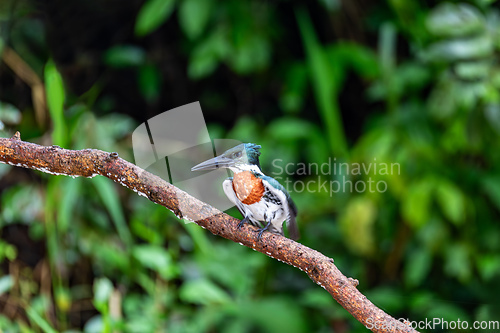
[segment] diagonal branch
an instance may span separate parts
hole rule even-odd
[[[57,146],[43,146],[21,141],[19,131],[10,139],[0,138],[0,162],[57,175],[92,177],[98,175],[104,176],[145,196],[150,200],[167,208],[173,212],[180,218],[188,219],[215,234],[239,243],[306,272],[311,279],[331,294],[333,298],[360,322],[374,332],[417,332],[409,325],[393,318],[377,307],[356,289],[358,282],[343,275],[334,264],[333,260],[314,250],[285,237],[270,233],[264,233],[260,241],[258,241],[255,227],[246,225],[240,229],[237,228],[238,220],[218,210],[178,189],[164,180],[118,157],[118,153],[110,153],[95,149],[73,150],[63,149]]]

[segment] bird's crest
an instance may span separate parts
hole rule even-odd
[[[247,143],[243,145],[245,145],[246,153],[249,163],[257,165],[260,169],[259,157],[261,154],[260,150],[262,146],[251,143]]]

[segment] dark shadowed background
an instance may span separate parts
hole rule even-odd
[[[299,209],[300,242],[332,257],[343,273],[360,281],[359,290],[390,315],[415,321],[447,321],[449,326],[437,325],[431,331],[466,330],[498,331],[500,318],[500,140],[500,9],[494,0],[458,2],[430,1],[317,0],[311,1],[119,0],[0,0],[0,136],[9,137],[19,129],[23,140],[73,149],[94,148],[115,152],[133,162],[131,132],[144,121],[172,108],[199,100],[212,139],[228,138],[262,145],[262,170],[285,184]],[[302,272],[177,219],[171,212],[102,177],[87,179],[60,177],[0,164],[0,332],[366,332],[364,328]],[[227,212],[241,218],[235,208]]]

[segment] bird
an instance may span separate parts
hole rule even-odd
[[[296,206],[287,190],[275,179],[264,174],[261,170],[259,159],[261,146],[253,143],[242,143],[209,160],[202,162],[191,168],[191,171],[213,170],[220,168],[228,168],[233,172],[233,176],[224,180],[222,186],[225,194],[228,198],[238,209],[243,216],[238,228],[247,223],[258,227],[258,241],[266,230],[284,236],[283,224],[286,220],[289,238],[297,240],[300,236],[296,221],[297,211]]]

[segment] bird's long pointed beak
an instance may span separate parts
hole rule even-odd
[[[203,162],[191,168],[191,171],[214,170],[212,169],[223,168],[227,168],[234,165],[234,161],[231,159],[226,157],[220,156],[219,156]]]

